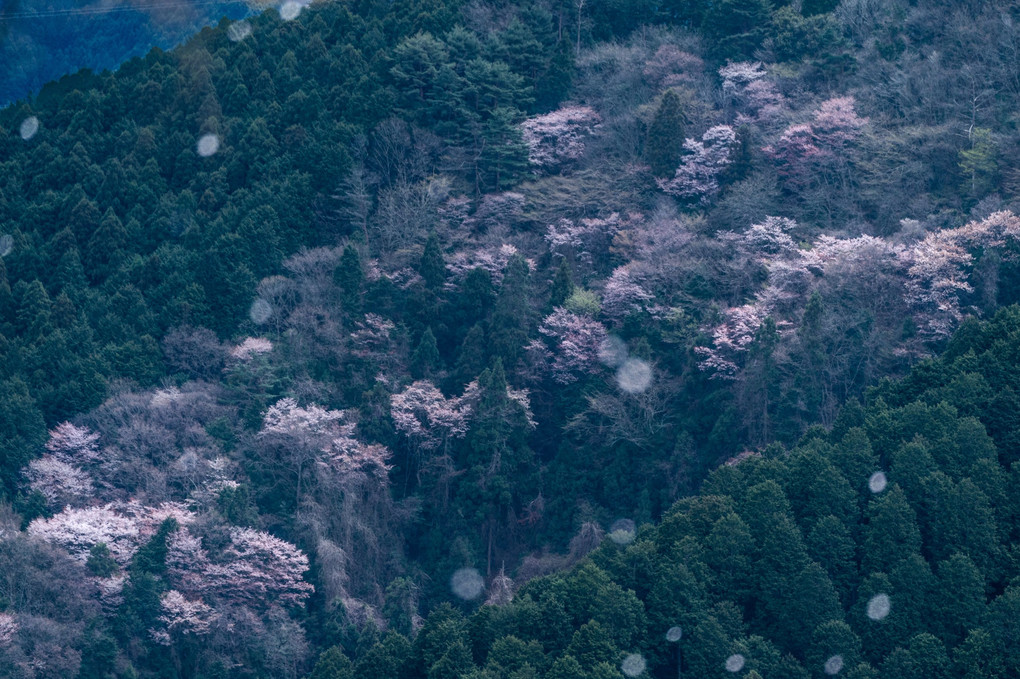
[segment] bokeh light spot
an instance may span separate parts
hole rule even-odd
[[[745,666],[745,659],[743,655],[739,654],[734,654],[727,658],[725,665],[725,669],[730,672],[738,672]]]
[[[621,670],[627,677],[636,677],[644,673],[646,666],[646,660],[639,654],[634,653],[626,656],[621,663]]]
[[[471,600],[478,598],[481,594],[484,588],[484,580],[478,570],[473,568],[463,568],[458,570],[451,576],[450,585],[451,589],[455,595],[462,599]]]
[[[252,321],[257,324],[262,324],[269,320],[273,313],[272,307],[268,302],[260,298],[255,300],[251,306],[249,313],[249,316]]]
[[[675,643],[679,641],[682,637],[682,628],[678,626],[674,626],[669,629],[666,633],[666,637],[667,641]]]
[[[827,660],[824,665],[824,672],[828,675],[836,675],[841,671],[844,665],[843,659],[841,655],[834,655]]]
[[[40,126],[39,119],[35,116],[31,116],[22,121],[19,130],[21,138],[26,141],[31,139],[38,131]]]
[[[302,9],[302,4],[293,0],[289,0],[283,4],[280,9],[280,15],[283,20],[290,21],[298,17]]]
[[[633,394],[639,393],[645,391],[649,386],[652,380],[652,375],[651,366],[646,362],[642,360],[634,358],[629,358],[620,366],[617,372],[616,378],[618,386],[625,392]]]
[[[869,489],[874,493],[880,493],[887,487],[887,478],[883,471],[878,471],[871,475],[868,482]]]
[[[219,137],[214,134],[206,134],[201,137],[197,144],[197,152],[200,157],[209,157],[213,155],[218,151],[220,143]]]
[[[243,20],[232,23],[227,29],[227,35],[230,40],[234,42],[242,41],[252,33],[252,28],[250,23],[244,20]]]
[[[630,544],[634,540],[636,533],[635,523],[630,519],[618,519],[611,526],[608,536],[615,544],[623,545]]]
[[[867,616],[873,620],[880,620],[886,617],[889,613],[891,609],[891,601],[888,595],[884,594],[877,594],[870,599],[867,605]]]
[[[617,368],[625,362],[628,356],[628,350],[624,341],[620,338],[616,336],[609,336],[600,343],[598,353],[600,361],[604,364],[613,368]]]

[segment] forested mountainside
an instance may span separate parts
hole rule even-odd
[[[707,3],[403,1],[286,4],[102,72],[79,71],[0,112],[0,677],[561,677],[674,676],[676,626],[685,670],[700,676],[1008,677],[1016,673],[1016,470],[1018,287],[1018,10],[1009,3],[806,2],[793,6],[750,0]]]
[[[78,0],[5,0],[0,5],[0,96],[0,106],[39,92],[44,84],[84,68],[99,70],[116,67],[131,57],[144,55],[154,46],[166,49],[175,46],[205,26],[216,24],[221,16],[239,20],[252,13],[252,4],[240,0],[103,0],[95,3]]]

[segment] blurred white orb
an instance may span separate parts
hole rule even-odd
[[[874,493],[880,493],[887,487],[887,478],[883,471],[878,471],[871,475],[868,482],[869,489]]]
[[[614,543],[621,545],[630,544],[635,539],[636,531],[636,527],[634,521],[627,519],[618,519],[611,525],[608,536]]]
[[[682,628],[678,626],[674,626],[669,629],[666,633],[666,637],[667,641],[672,642],[678,642],[682,637]]]
[[[201,137],[197,144],[197,152],[200,157],[209,157],[213,155],[218,151],[220,143],[219,137],[214,134],[206,134]]]
[[[478,570],[473,568],[463,568],[458,570],[451,576],[450,585],[451,589],[455,595],[462,599],[471,600],[478,598],[481,594],[484,588],[484,580]]]
[[[888,595],[884,594],[877,594],[868,601],[867,608],[867,616],[873,620],[880,620],[886,617],[889,613],[891,609],[891,601]]]
[[[636,677],[644,673],[646,666],[646,660],[639,654],[628,654],[621,663],[621,670],[627,677]]]
[[[31,116],[22,121],[19,130],[21,138],[26,141],[32,138],[38,131],[40,124],[38,118],[35,116]]]
[[[0,257],[5,257],[12,251],[14,242],[12,236],[8,234],[0,235]]]
[[[617,372],[616,378],[618,386],[625,392],[633,394],[639,393],[645,391],[649,386],[652,380],[652,373],[651,366],[646,362],[642,360],[634,358],[629,358],[620,366]]]
[[[251,306],[249,313],[249,316],[254,323],[258,324],[262,324],[269,320],[273,313],[273,309],[269,303],[263,299],[260,298],[255,300]]]
[[[827,675],[834,675],[839,673],[845,664],[841,655],[834,655],[827,660],[824,665],[824,670]]]
[[[616,336],[609,336],[600,343],[598,353],[600,361],[604,364],[610,367],[616,368],[622,365],[626,360],[628,356],[628,350],[624,341],[620,338]]]
[[[744,667],[745,659],[743,655],[739,654],[735,654],[726,659],[725,666],[726,670],[733,673],[738,672]]]
[[[242,41],[252,33],[252,28],[249,22],[242,20],[232,23],[227,29],[227,35],[230,40],[236,42]]]
[[[283,4],[280,9],[280,15],[283,20],[288,21],[292,20],[298,17],[302,9],[302,4],[293,0],[289,0]]]

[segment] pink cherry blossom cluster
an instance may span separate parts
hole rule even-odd
[[[568,162],[578,159],[583,155],[586,139],[594,134],[601,119],[598,113],[588,106],[568,106],[546,114],[530,118],[521,124],[522,137],[529,149],[529,161],[538,168],[547,171],[561,167]]]
[[[673,178],[668,180],[661,179],[657,180],[658,187],[667,193],[680,198],[695,199],[706,202],[719,191],[718,177],[732,161],[732,149],[736,141],[736,134],[731,127],[724,125],[711,127],[702,137],[701,141],[688,138],[684,143],[685,154]]]
[[[554,348],[550,369],[553,379],[560,384],[568,384],[578,380],[577,374],[595,374],[603,368],[599,358],[599,351],[608,334],[604,325],[595,319],[572,313],[558,306],[543,322],[538,331],[551,339]]]

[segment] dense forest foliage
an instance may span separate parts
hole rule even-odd
[[[694,676],[1008,677],[1016,673],[1017,395],[1020,282],[1017,154],[1020,150],[1020,13],[1009,3],[823,1],[613,2],[395,0],[284,5],[242,21],[224,20],[169,52],[156,48],[110,72],[79,71],[0,111],[0,669],[3,677],[551,677],[673,676],[678,656]]]
[[[44,84],[84,68],[99,70],[113,68],[132,57],[145,55],[154,45],[168,50],[205,26],[213,25],[223,16],[241,20],[252,12],[252,4],[239,0],[156,0],[83,2],[78,0],[6,0],[0,7],[0,63],[5,65],[0,71],[0,105],[5,105],[39,91]]]

